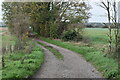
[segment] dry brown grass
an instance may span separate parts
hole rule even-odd
[[[7,31],[9,29],[7,28],[0,27],[0,31]]]

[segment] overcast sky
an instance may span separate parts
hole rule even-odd
[[[91,19],[90,17],[89,22],[107,22],[107,20],[106,11],[97,5],[97,3],[100,4],[98,3],[100,2],[96,2],[93,0],[94,1],[89,1],[90,4],[92,8],[90,11],[91,15]],[[0,0],[0,23],[2,20],[2,9],[1,11],[2,7],[1,5],[3,0]]]
[[[89,22],[107,22],[107,15],[105,10],[99,6],[97,5],[101,3],[97,2],[89,2],[92,8],[90,11],[91,15],[91,19],[90,17]]]
[[[0,0],[0,23],[2,20],[2,5],[1,7],[2,1]]]

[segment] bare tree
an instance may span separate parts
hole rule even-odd
[[[120,75],[120,36],[119,34],[118,41],[118,69]]]
[[[108,36],[109,38],[108,43],[109,41],[109,52],[111,55],[112,49],[112,34],[111,21],[111,2],[110,4],[109,0],[103,0],[105,1],[101,1],[100,7],[104,8],[107,12],[108,20],[108,24],[109,22],[108,26],[109,32]]]
[[[113,5],[113,13],[112,20],[114,28],[114,32],[115,36],[114,35],[115,39],[115,53],[119,52],[118,51],[118,42],[119,30],[117,18],[117,4],[116,0],[114,0]]]

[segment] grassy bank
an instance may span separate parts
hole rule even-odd
[[[2,55],[1,53],[0,56],[3,56],[4,58],[4,67],[0,69],[0,72],[2,72],[2,75],[1,76],[3,80],[4,80],[8,79],[7,80],[11,78],[25,78],[30,76],[34,74],[40,67],[44,61],[44,57],[43,50],[38,46],[33,43],[35,42],[31,40],[27,40],[27,42],[25,46],[24,45],[24,49],[16,51],[16,50],[12,52],[8,51],[4,54]],[[8,47],[8,49],[10,45],[15,46],[16,44],[17,38],[15,36],[7,34],[6,33],[3,37],[2,35],[2,41],[0,43],[3,45],[0,47]],[[30,48],[31,47],[33,48]]]
[[[23,78],[33,75],[35,72],[36,71],[38,70],[44,61],[44,57],[41,47],[40,49],[38,45],[38,47],[36,46],[30,54],[28,53],[24,54],[26,53],[12,53],[4,55],[5,65],[5,66],[2,70],[2,77],[3,79],[10,78]]]
[[[64,56],[57,50],[54,48],[50,46],[47,46],[47,45],[40,42],[38,42],[38,43],[46,48],[54,54],[56,58],[63,60]]]
[[[47,38],[40,38],[43,40],[50,43],[57,45],[70,50],[83,55],[87,61],[90,61],[98,70],[102,72],[103,76],[107,77],[105,78],[110,78],[117,77],[118,72],[118,68],[117,61],[111,58],[105,57],[104,54],[99,51],[95,50],[93,47],[85,46],[81,45],[83,46],[79,45],[79,46],[68,42],[64,42],[56,40],[52,40]]]

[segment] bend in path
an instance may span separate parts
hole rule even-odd
[[[37,72],[33,77],[34,78],[57,78],[57,74],[56,74],[58,70],[59,66],[59,60],[57,60],[55,56],[52,54],[54,53],[52,53],[48,50],[42,46],[38,45],[41,47],[42,47],[43,51],[44,49],[45,59],[44,63],[41,68],[41,70],[40,68]]]
[[[43,48],[45,52],[44,52],[46,57],[45,58],[45,62],[40,70],[35,74],[33,78],[103,78],[100,72],[99,72],[88,62],[84,59],[81,55],[66,49],[60,47],[46,42],[39,40],[37,40],[49,46],[51,46],[56,49],[61,53],[64,55],[64,60],[60,60],[56,59],[56,58],[50,51],[43,47],[41,48]]]

